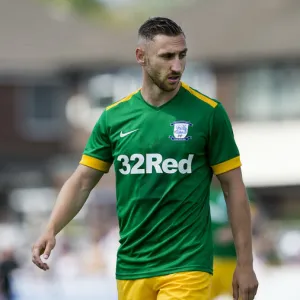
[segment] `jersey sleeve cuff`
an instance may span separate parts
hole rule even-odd
[[[213,171],[215,175],[217,175],[230,171],[239,167],[243,164],[241,164],[240,156],[238,156],[236,157],[216,165],[212,166]]]
[[[101,160],[84,154],[81,159],[80,164],[83,165],[87,166],[92,168],[103,172],[106,173],[108,172],[111,165],[112,164]]]

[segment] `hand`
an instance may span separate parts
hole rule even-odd
[[[258,282],[254,271],[252,265],[251,267],[247,266],[241,266],[237,265],[237,266],[234,273],[232,287],[233,285],[233,299],[236,300],[240,299],[245,300],[252,300],[254,299],[257,292],[258,286]]]
[[[41,236],[37,242],[33,245],[32,250],[32,262],[41,269],[45,271],[49,269],[48,263],[44,263],[41,259],[41,255],[43,255],[43,258],[47,260],[50,256],[51,252],[55,246],[56,242],[55,235],[51,233],[47,232]]]

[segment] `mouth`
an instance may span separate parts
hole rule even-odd
[[[173,75],[168,77],[168,82],[171,83],[177,83],[180,79],[180,75]]]

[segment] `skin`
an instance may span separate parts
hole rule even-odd
[[[186,63],[186,56],[187,50],[185,36],[181,34],[177,36],[170,36],[159,35],[155,36],[153,40],[148,41],[148,40],[141,39],[136,50],[136,59],[138,63],[142,68],[143,80],[141,92],[144,99],[150,104],[154,106],[160,106],[167,102],[175,96],[180,88],[180,79],[184,71]],[[172,76],[178,77],[176,82],[171,82],[167,79]]]
[[[150,104],[154,106],[161,106],[173,98],[180,88],[180,79],[184,71],[186,63],[186,54],[187,50],[185,37],[183,34],[171,37],[163,35],[158,35],[151,41],[140,39],[136,52],[136,59],[138,63],[142,68],[143,80],[141,92],[144,99]],[[225,197],[238,258],[237,265],[233,280],[233,293],[234,299],[253,300],[257,290],[258,284],[253,268],[250,211],[240,168],[218,175]],[[55,237],[77,214],[81,209],[85,203],[91,191],[99,181],[104,173],[80,164],[75,171],[63,186],[59,194],[45,231],[32,247],[32,261],[41,269],[45,271],[49,269],[49,265],[41,259],[42,254],[44,259],[48,259],[56,243]],[[169,77],[176,77],[177,79],[172,81]]]
[[[32,249],[32,261],[41,269],[45,271],[49,269],[49,265],[41,260],[41,256],[42,254],[44,259],[48,259],[56,243],[56,235],[76,216],[83,206],[92,190],[99,181],[104,173],[80,164],[72,175],[64,184],[59,194],[46,228],[45,231],[33,246]]]
[[[252,243],[251,222],[250,208],[245,187],[243,182],[241,168],[237,168],[228,172],[218,175],[225,198],[230,222],[237,254],[237,264],[232,283],[233,289],[233,299],[251,300],[254,299],[258,286],[258,282],[253,267]]]

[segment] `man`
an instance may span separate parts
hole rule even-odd
[[[15,257],[15,255],[13,249],[5,249],[2,254],[2,255],[0,263],[0,299],[2,299],[1,296],[3,296],[3,300],[12,300],[13,298],[12,277],[11,279],[12,274],[19,266],[19,265]]]
[[[179,299],[184,300],[209,299],[213,258],[213,251],[209,205],[209,190],[213,172],[218,176],[225,194],[238,254],[238,262],[233,282],[235,300],[240,296],[244,300],[254,299],[258,284],[253,270],[250,217],[250,213],[240,168],[241,164],[238,149],[235,143],[230,123],[222,104],[202,94],[180,81],[185,68],[187,48],[185,36],[181,28],[174,22],[166,18],[150,18],[140,27],[136,58],[142,69],[143,77],[142,88],[119,101],[106,108],[95,126],[84,151],[82,159],[78,168],[62,188],[45,232],[33,247],[33,262],[43,270],[48,270],[48,265],[41,261],[40,254],[48,258],[55,244],[55,235],[68,224],[83,206],[90,192],[113,162],[116,174],[117,196],[117,209],[120,231],[120,247],[118,252],[116,272],[119,300],[164,300]]]

